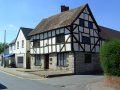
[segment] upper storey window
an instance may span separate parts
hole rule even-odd
[[[84,20],[82,19],[80,19],[80,26],[84,27]]]
[[[19,49],[19,41],[17,41],[17,49]]]
[[[65,41],[65,37],[64,33],[57,35],[56,38],[56,43],[64,43]]]
[[[93,29],[93,23],[89,21],[88,23],[88,27],[91,29]]]
[[[33,48],[39,48],[40,46],[40,41],[39,40],[35,40],[34,42],[33,40]]]
[[[85,44],[90,44],[90,38],[85,36],[82,36],[82,43]]]
[[[24,40],[22,40],[22,48],[24,48]]]

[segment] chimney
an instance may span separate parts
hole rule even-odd
[[[69,7],[64,5],[62,5],[61,8],[61,12],[68,11],[69,9]]]

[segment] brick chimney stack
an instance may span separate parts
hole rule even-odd
[[[68,11],[69,9],[69,7],[64,5],[62,5],[61,8],[61,12]]]

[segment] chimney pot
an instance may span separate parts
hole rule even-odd
[[[64,5],[62,5],[61,8],[61,12],[68,11],[69,9],[69,7]]]

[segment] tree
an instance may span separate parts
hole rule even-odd
[[[5,49],[8,48],[8,44],[6,42],[5,45],[3,44],[5,43],[0,42],[0,53],[4,52],[4,46],[5,46]]]
[[[100,57],[101,65],[103,69],[105,75],[104,82],[105,80],[105,85],[115,88],[118,88],[119,90],[120,86],[120,40],[112,40],[110,41],[105,43],[102,47],[100,53]]]
[[[104,72],[106,75],[110,75],[111,77],[111,75],[116,76],[120,76],[120,40],[113,40],[111,41],[110,41],[104,44],[102,48],[101,47],[100,56],[101,64]]]

